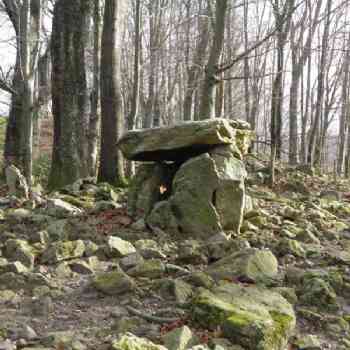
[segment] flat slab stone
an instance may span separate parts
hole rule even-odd
[[[243,121],[223,119],[212,119],[208,120],[191,122],[186,122],[174,126],[132,131],[127,132],[119,141],[117,145],[127,159],[139,161],[181,161],[207,152],[219,145],[223,145],[232,144],[236,146],[238,155],[246,153],[250,144],[252,133],[249,129],[249,124]]]

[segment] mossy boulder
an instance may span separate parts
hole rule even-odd
[[[323,279],[318,277],[315,277],[304,280],[301,292],[300,299],[301,302],[307,305],[312,305],[324,310],[335,311],[339,309],[337,301],[337,297],[336,293],[329,283]]]
[[[171,187],[169,191],[169,197],[156,203],[146,221],[150,227],[158,226],[184,235],[191,235],[195,237],[207,239],[225,230],[239,233],[243,217],[245,201],[245,193],[244,180],[246,176],[245,167],[241,160],[235,158],[235,151],[232,145],[215,147],[208,152],[189,159],[182,164],[173,176]],[[158,187],[155,192],[159,191]]]
[[[130,333],[127,333],[122,335],[116,340],[112,341],[111,348],[113,350],[169,350],[162,345],[158,345],[145,338],[141,338],[134,335]]]
[[[126,293],[131,292],[136,288],[135,282],[128,276],[124,272],[115,270],[117,271],[106,272],[98,274],[93,278],[92,283],[93,287],[99,291],[105,294],[112,295],[117,295]]]
[[[81,240],[77,240],[75,241],[58,241],[52,244],[49,248],[45,250],[42,256],[41,261],[44,263],[49,263],[54,264],[65,260],[69,260],[82,257],[84,253],[85,249],[85,243]]]
[[[278,273],[278,262],[276,258],[270,250],[261,250],[254,248],[248,248],[232,254],[212,264],[207,271],[214,279],[234,279],[241,277],[257,282],[268,282],[272,279],[276,278]]]
[[[14,239],[10,239],[5,242],[5,255],[9,260],[14,261],[18,261],[31,270],[34,266],[34,263],[37,251],[25,240]]]
[[[238,344],[249,350],[284,350],[289,338],[292,334],[295,327],[296,320],[292,306],[279,294],[261,287],[253,286],[248,288],[240,285],[227,283],[221,283],[217,289],[213,292],[204,289],[200,289],[192,304],[192,313],[194,321],[204,327],[211,329],[222,328],[224,336],[231,340],[234,344]]]

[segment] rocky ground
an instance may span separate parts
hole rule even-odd
[[[96,185],[88,181],[78,183],[41,199],[41,204],[23,203],[8,199],[5,192],[0,200],[0,349],[60,349],[170,350],[195,349],[237,350],[328,349],[350,349],[350,229],[349,225],[350,205],[348,200],[349,183],[307,174],[304,169],[281,169],[279,182],[274,192],[264,185],[267,175],[264,164],[251,157],[247,162],[248,172],[247,191],[251,199],[247,204],[241,235],[218,235],[207,241],[172,234],[156,228],[149,230],[141,220],[135,222],[127,215],[126,204],[127,190],[114,189],[107,185]]]

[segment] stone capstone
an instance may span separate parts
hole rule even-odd
[[[142,130],[130,131],[123,136],[118,142],[118,146],[127,159],[141,161],[182,161],[199,155],[207,152],[219,145],[226,145],[233,144],[238,155],[246,152],[249,146],[252,134],[247,123],[242,121],[223,119],[218,119],[193,122],[188,122],[173,126]]]

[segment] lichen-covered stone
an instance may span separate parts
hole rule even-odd
[[[160,345],[157,345],[145,338],[141,338],[134,335],[130,333],[126,333],[126,334],[121,335],[118,339],[112,342],[111,347],[112,350],[167,350],[164,346]]]
[[[319,307],[320,309],[329,310],[338,310],[339,308],[337,301],[337,296],[333,288],[325,280],[318,277],[315,277],[304,280],[301,293],[300,300],[302,303]]]
[[[151,226],[161,225],[170,227],[183,234],[191,234],[206,239],[225,230],[231,230],[238,233],[242,222],[244,206],[244,184],[245,172],[243,163],[234,157],[232,147],[228,146],[216,149],[210,154],[206,153],[191,159],[182,164],[176,173],[172,183],[172,192],[167,204],[163,202],[162,205],[156,206],[147,219],[147,223]],[[165,216],[167,221],[162,220]]]
[[[16,239],[10,239],[5,242],[5,254],[8,259],[12,261],[18,261],[20,262],[29,269],[31,269],[34,267],[34,263],[36,250],[30,245],[29,245],[27,241]]]
[[[192,332],[190,328],[186,326],[181,326],[183,327],[177,328],[169,332],[163,337],[164,343],[164,344],[168,350],[185,350],[189,348],[190,346],[191,341],[193,341],[193,336]]]
[[[238,344],[249,350],[283,350],[287,344],[289,339],[294,329],[296,321],[294,312],[292,306],[279,294],[264,288],[254,286],[247,288],[239,285],[226,283],[221,283],[213,293],[201,288],[193,303],[192,313],[194,321],[207,328],[214,329],[219,326],[223,329],[224,336],[231,340],[233,343]]]
[[[267,250],[261,250],[254,248],[248,248],[232,254],[212,264],[207,271],[210,275],[216,279],[235,279],[239,277],[247,278],[250,280],[257,282],[267,282],[276,277],[278,273],[278,261],[271,251]]]
[[[121,237],[112,236],[108,238],[107,247],[107,252],[106,252],[109,257],[113,257],[120,258],[136,252],[136,250],[134,246],[129,242],[120,238]]]
[[[85,249],[85,243],[81,240],[74,241],[59,241],[52,244],[48,249],[44,251],[41,260],[44,263],[57,263],[66,260],[70,260],[75,258],[79,258],[83,256]]]
[[[142,239],[135,242],[135,246],[136,248],[143,257],[147,259],[154,258],[165,258],[166,256],[161,250],[161,249],[158,244],[155,240],[147,239]]]
[[[126,293],[130,292],[134,290],[136,286],[133,280],[122,271],[112,271],[98,274],[93,278],[92,283],[93,287],[102,292],[109,295],[117,295]]]
[[[165,265],[161,260],[157,259],[151,259],[139,263],[139,264],[132,268],[127,271],[128,275],[135,277],[157,278],[161,277],[165,272]]]
[[[246,153],[250,143],[252,134],[249,130],[249,124],[243,124],[238,121],[217,118],[208,120],[182,123],[174,126],[132,131],[127,132],[118,142],[118,146],[121,150],[126,158],[131,160],[148,161],[177,161],[190,158],[206,152],[218,145],[223,145],[232,144],[236,149],[238,154]]]
[[[66,202],[61,199],[57,198],[52,198],[54,199],[49,199],[47,202],[47,213],[52,216],[57,217],[65,217],[82,213],[82,210],[79,208],[70,204],[70,203]]]

